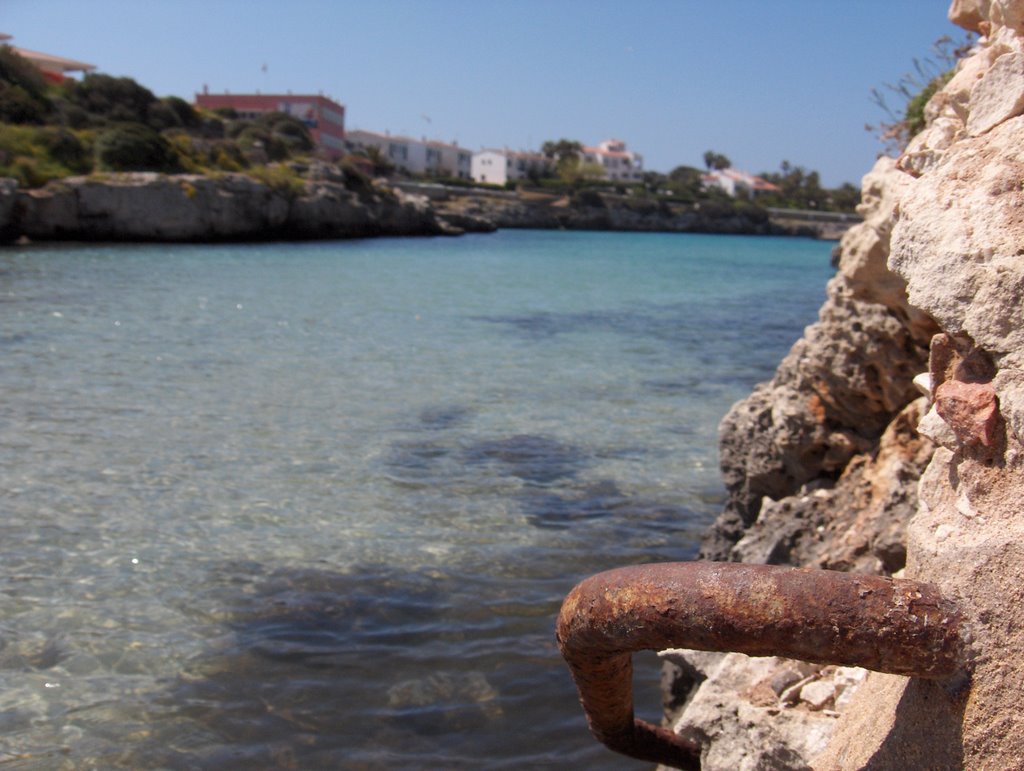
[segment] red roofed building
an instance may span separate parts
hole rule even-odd
[[[322,95],[210,94],[205,88],[203,94],[196,94],[196,106],[210,110],[229,108],[235,110],[240,117],[254,118],[269,112],[282,112],[299,119],[306,125],[318,150],[331,157],[338,157],[345,152],[345,129],[344,125],[345,107]]]
[[[780,188],[764,179],[732,168],[717,170],[702,175],[702,183],[705,188],[718,187],[732,197],[739,195],[755,196],[760,193],[779,192]]]

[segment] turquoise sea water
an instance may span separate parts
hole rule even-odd
[[[0,251],[0,534],[0,766],[5,768],[338,769],[435,768],[640,768],[592,741],[552,635],[563,595],[582,577],[616,565],[693,557],[699,532],[721,507],[715,432],[724,411],[770,373],[817,312],[829,274],[829,244],[795,239],[684,235],[507,231],[459,238],[225,246],[88,246],[9,248]],[[657,660],[638,656],[637,700],[640,716],[658,720]]]

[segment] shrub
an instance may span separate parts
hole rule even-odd
[[[257,130],[253,121],[245,119],[239,119],[235,120],[231,120],[226,124],[225,135],[231,139],[238,139],[241,135],[247,131],[253,131]]]
[[[0,46],[0,121],[8,123],[27,124],[38,124],[43,122],[52,109],[46,95],[46,83],[42,75],[33,65],[18,54],[9,46]]]
[[[2,45],[0,49],[0,82],[22,86],[27,92],[36,97],[44,97],[46,89],[46,81],[38,69],[7,45]]]
[[[313,149],[313,141],[306,125],[293,116],[280,112],[271,112],[259,117],[257,123],[267,128],[273,138],[283,143],[293,152],[307,152]]]
[[[176,115],[179,125],[186,128],[198,128],[202,123],[202,119],[192,106],[182,98],[175,96],[169,96],[161,98],[160,103],[169,109]]]
[[[54,108],[59,117],[60,124],[74,129],[84,129],[90,125],[90,116],[83,108],[62,97],[59,97],[53,100]]]
[[[369,176],[359,167],[358,163],[348,158],[342,161],[341,166],[344,176],[344,187],[362,197],[372,195],[374,188]]]
[[[247,167],[248,163],[237,145],[230,143],[218,143],[216,150],[213,154],[212,162],[218,170],[234,172],[240,171]]]
[[[174,128],[192,129],[201,126],[201,120],[199,116],[188,103],[178,97],[170,96],[151,102],[147,107],[147,124],[157,130],[164,130]]]
[[[702,215],[709,219],[716,219],[729,217],[736,213],[731,201],[712,198],[707,199],[699,202],[699,210]]]
[[[180,166],[176,155],[167,141],[149,127],[139,123],[123,123],[112,126],[101,133],[96,141],[96,153],[98,161],[104,169],[112,171],[176,171]]]
[[[48,127],[42,128],[20,125],[0,124],[0,176],[9,176],[18,179],[20,185],[27,187],[36,187],[53,179],[70,176],[75,173],[88,173],[91,169],[88,135],[78,136],[73,132]]]
[[[86,173],[91,170],[91,162],[89,150],[73,132],[64,129],[48,127],[41,132],[42,140],[51,158],[76,173]]]
[[[221,120],[207,115],[200,117],[199,125],[194,133],[206,139],[223,139],[225,136],[225,123]]]
[[[248,175],[265,184],[272,189],[283,194],[290,199],[298,197],[305,189],[305,182],[301,177],[285,166],[279,165],[263,166],[254,167],[247,171]]]
[[[19,124],[39,124],[43,123],[49,111],[49,107],[46,102],[35,97],[20,85],[12,85],[0,82],[0,122]]]
[[[735,213],[757,224],[766,224],[769,220],[769,216],[767,211],[759,205],[746,201],[737,201],[735,205]]]
[[[590,208],[605,208],[605,201],[597,191],[588,189],[582,189],[573,193],[572,197],[572,201],[575,205]]]
[[[931,97],[949,82],[954,73],[952,69],[935,77],[917,94],[907,103],[904,121],[906,125],[907,141],[917,135],[925,126],[925,120],[924,109]]]
[[[174,111],[162,101],[154,101],[147,107],[146,118],[146,124],[157,131],[163,131],[169,129],[181,127],[180,119]]]
[[[182,129],[174,129],[161,133],[163,138],[169,145],[176,158],[179,170],[188,173],[203,173],[208,165],[207,153],[203,142],[195,139]]]
[[[149,106],[157,100],[153,93],[130,78],[117,78],[102,74],[87,75],[82,81],[69,81],[65,88],[68,99],[83,109],[100,122],[107,121],[143,123],[147,122]]]

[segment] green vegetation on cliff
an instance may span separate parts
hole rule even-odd
[[[6,46],[0,48],[0,175],[16,178],[21,186],[36,187],[54,178],[105,171],[149,171],[197,173],[255,171],[274,164],[307,158],[314,144],[304,123],[284,113],[270,113],[251,120],[232,114],[200,113],[179,96],[158,97],[132,79],[95,74],[59,85],[48,84],[34,67]]]

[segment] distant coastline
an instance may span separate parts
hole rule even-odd
[[[64,178],[35,189],[21,189],[14,179],[0,179],[0,240],[6,243],[21,241],[119,241],[200,242],[334,239],[410,235],[455,235],[509,228],[784,235],[834,239],[860,219],[855,215],[769,210],[753,205],[726,205],[713,201],[685,204],[586,190],[566,194],[462,188],[426,183],[352,185],[341,175],[322,174],[299,185],[277,185],[242,174],[199,175],[134,172]]]

